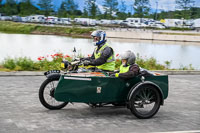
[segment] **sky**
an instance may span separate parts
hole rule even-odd
[[[176,4],[175,5],[175,0],[153,0],[149,0],[150,2],[151,7],[154,12],[156,9],[156,1],[158,2],[158,11],[164,11],[175,10]],[[128,11],[130,12],[132,11],[133,12],[132,6],[134,2],[134,0],[124,0],[126,1],[127,9],[127,13]],[[80,10],[83,10],[84,6],[84,0],[75,0],[76,3],[78,3]],[[103,6],[102,8],[103,2],[105,0],[96,0],[96,4],[97,4],[101,11],[103,11]],[[62,1],[63,0],[53,0],[53,2],[54,2],[56,6],[54,7],[58,8]],[[196,7],[200,7],[200,0],[195,0],[195,5]],[[118,0],[119,4],[121,1],[122,0]]]
[[[154,11],[156,10],[156,2],[158,2],[158,9],[157,7],[158,11],[158,12],[163,11],[175,10],[176,5],[175,4],[175,0],[149,0],[150,2],[150,4],[153,12]],[[134,2],[134,0],[125,0],[126,2],[127,8],[127,12],[132,12],[133,14],[133,10],[132,7],[134,6],[132,6]],[[51,0],[53,1],[54,9],[57,10],[59,8],[62,1],[63,0]],[[84,0],[74,0],[78,5],[80,10],[83,10],[84,6]],[[97,4],[101,11],[103,11],[103,6],[102,8],[103,2],[105,0],[96,0],[96,4]],[[200,0],[193,0],[195,1],[195,5],[196,7],[200,7]],[[32,2],[36,5],[39,0],[32,0]],[[22,1],[20,0],[16,0],[17,2]],[[118,0],[119,4],[121,1],[122,0]],[[3,0],[4,3],[7,0]]]

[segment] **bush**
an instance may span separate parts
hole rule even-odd
[[[14,70],[16,67],[16,63],[14,59],[8,58],[6,59],[5,59],[3,63],[3,67],[8,68],[6,69]]]
[[[140,57],[138,53],[137,56],[136,62],[140,67],[150,70],[163,70],[168,69],[163,65],[159,64],[158,61],[154,58],[153,57],[144,59],[145,58]]]
[[[28,70],[29,71],[36,70],[38,69],[34,66],[34,62],[29,58],[25,57],[23,58],[21,57],[16,60],[16,65],[18,66],[16,70],[20,70],[18,71],[23,70]]]
[[[57,53],[52,55],[46,55],[48,56],[44,57],[41,56],[36,59],[39,61],[34,61],[29,58],[25,57],[15,58],[16,59],[6,58],[4,61],[2,65],[1,70],[5,70],[10,69],[8,70],[25,71],[29,71],[38,70],[42,71],[53,70],[59,70],[61,69],[60,64],[63,61],[61,60],[65,60],[72,61],[72,57],[68,55],[64,55],[61,53]],[[165,61],[165,65],[159,64],[157,60],[154,58],[153,57],[149,58],[143,58],[137,54],[137,56],[136,63],[141,67],[150,70],[165,70],[169,69],[171,62],[167,61]],[[191,64],[187,67],[186,66],[182,66],[178,69],[181,70],[194,70],[194,69]],[[117,58],[115,62],[116,64],[115,66],[116,70],[119,70],[121,64],[121,60]],[[83,57],[83,55],[79,53],[78,55],[79,59],[81,57]],[[92,56],[90,55],[89,55],[87,56]],[[117,53],[117,55],[116,58],[118,55]]]
[[[24,57],[23,57],[12,59],[9,57],[10,58],[6,58],[3,63],[3,67],[11,70],[22,71],[24,70],[29,71],[38,70],[38,66],[37,68],[35,64],[30,58]]]

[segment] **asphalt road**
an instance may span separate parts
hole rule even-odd
[[[115,108],[111,107],[101,108],[91,108],[84,104],[76,103],[74,105],[70,104],[62,110],[50,111],[43,107],[40,103],[38,97],[38,88],[44,80],[46,78],[42,76],[10,76],[0,77],[0,133],[70,133],[68,132],[77,133],[86,133],[90,132],[95,133],[103,133],[101,132],[110,133],[117,132],[127,133],[169,132],[179,131],[200,133],[200,75],[175,75],[169,77],[169,96],[165,102],[164,106],[161,106],[160,111],[152,118],[143,120],[136,118],[127,108]]]

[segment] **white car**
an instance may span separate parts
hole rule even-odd
[[[28,17],[21,17],[21,21],[25,23],[28,22]]]
[[[147,25],[143,23],[139,23],[129,22],[127,24],[128,27],[133,28],[142,28],[147,27]]]
[[[58,23],[57,20],[59,18],[52,16],[48,16],[46,19],[46,23],[50,24],[54,24]]]
[[[167,27],[162,23],[155,23],[155,28],[164,29]]]
[[[1,20],[4,21],[11,21],[12,19],[12,17],[8,16],[1,16]]]
[[[61,18],[62,22],[62,24],[67,25],[71,25],[70,19],[66,18]]]
[[[29,22],[36,23],[45,23],[45,16],[43,15],[32,15],[34,16],[29,16]]]

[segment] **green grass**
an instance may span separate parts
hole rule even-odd
[[[35,33],[40,34],[46,34],[63,35],[68,35],[72,36],[81,35],[88,35],[88,37],[90,37],[89,34],[96,29],[92,28],[85,28],[67,27],[58,27],[42,26],[34,24],[25,24],[13,22],[7,21],[0,21],[0,32],[8,33],[12,33],[29,34]]]
[[[29,34],[35,29],[35,25],[27,24],[22,24],[13,22],[5,21],[0,21],[0,30],[1,32],[10,33],[18,33],[25,34]]]

